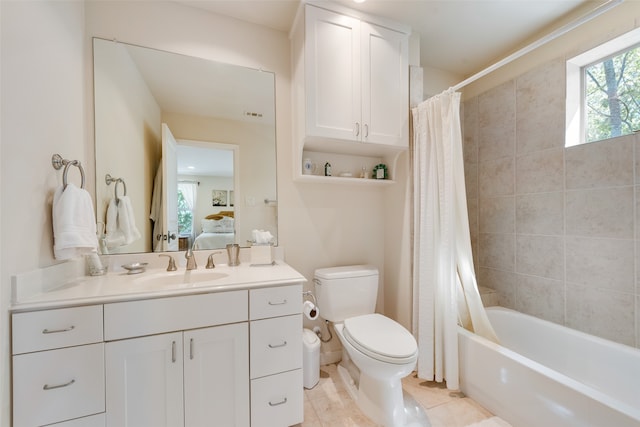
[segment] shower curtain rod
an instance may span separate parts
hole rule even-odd
[[[557,38],[580,26],[594,18],[621,4],[625,0],[609,0],[580,18],[565,25],[543,37],[530,44],[499,61],[452,87],[451,90],[456,91],[466,86],[490,73],[515,60]]]

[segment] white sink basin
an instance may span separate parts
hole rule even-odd
[[[144,275],[138,278],[134,279],[134,283],[138,286],[148,289],[156,288],[177,287],[191,286],[191,285],[214,281],[228,276],[227,274],[213,271],[205,271],[191,270],[189,271],[182,271],[155,273],[148,275]]]

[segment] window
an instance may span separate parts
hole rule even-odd
[[[178,231],[180,236],[190,236],[195,237],[194,229],[193,225],[194,211],[197,193],[197,182],[178,182]]]
[[[179,235],[183,236],[192,234],[193,220],[193,213],[190,207],[187,203],[183,194],[182,191],[178,190],[178,227]]]
[[[567,125],[566,146],[570,146],[612,138],[633,133],[640,129],[640,30],[634,30],[567,61]]]

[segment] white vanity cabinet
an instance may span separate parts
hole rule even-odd
[[[106,399],[107,425],[116,427],[145,425],[161,427],[219,425],[249,426],[249,370],[248,305],[247,290],[125,302],[105,305],[106,373]]]
[[[250,360],[251,392],[251,427],[278,427],[294,425],[303,422],[303,406],[302,345],[302,285],[256,289],[250,291]]]
[[[303,418],[302,353],[302,276],[283,262],[267,267],[240,266],[227,271],[229,279],[186,289],[180,285],[147,294],[136,289],[134,279],[122,274],[85,279],[76,285],[35,292],[12,305],[12,418],[14,427],[56,426],[61,427],[99,427],[266,426],[281,427],[301,423]],[[29,281],[37,275],[28,274]]]
[[[12,359],[13,427],[46,425],[56,423],[60,426],[104,426],[105,399],[104,394],[104,346],[103,342],[102,305],[89,306],[19,313],[12,313]]]
[[[327,138],[408,147],[409,74],[408,59],[408,35],[405,29],[394,29],[385,22],[380,24],[345,12],[337,12],[306,3],[304,7],[304,17],[299,19],[293,38],[297,98],[304,115],[298,122],[304,138]]]

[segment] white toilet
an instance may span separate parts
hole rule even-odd
[[[417,344],[411,333],[398,323],[382,315],[375,313],[378,285],[378,271],[375,267],[362,265],[319,269],[315,271],[315,290],[319,309],[323,318],[334,323],[334,328],[343,346],[343,357],[338,369],[352,397],[364,413],[375,422],[386,427],[400,427],[418,425],[429,425],[424,422],[416,422],[416,408],[413,401],[405,407],[401,379],[414,371],[418,354]],[[425,414],[418,414],[417,418],[426,420]]]

